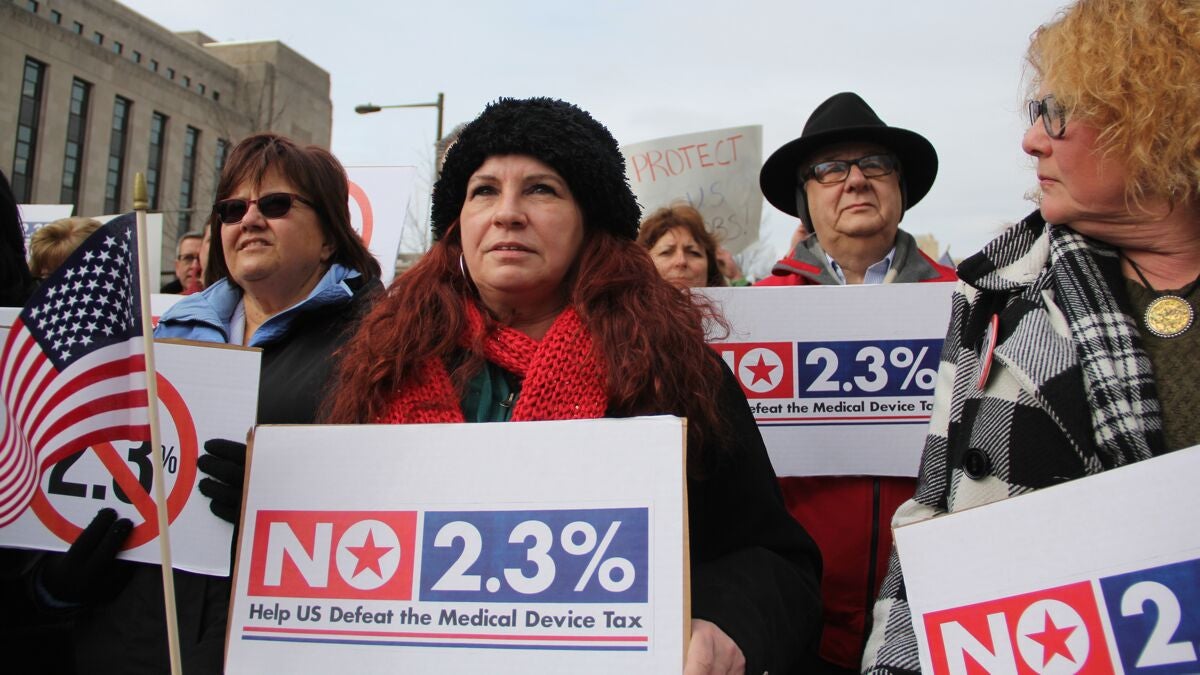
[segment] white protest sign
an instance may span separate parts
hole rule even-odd
[[[841,475],[915,476],[927,429],[940,354],[949,317],[952,283],[906,284],[696,289],[715,299],[733,328],[729,336],[711,335],[712,345],[735,373],[749,401],[778,476]]]
[[[704,216],[707,227],[724,247],[736,253],[757,240],[763,199],[758,179],[762,163],[762,126],[755,125],[687,134],[627,145],[621,148],[626,160],[626,172],[645,217],[656,209],[681,201],[695,207]]]
[[[244,439],[256,417],[260,351],[194,343],[156,342],[163,459],[171,534],[173,567],[205,574],[228,575],[232,526],[209,512],[209,499],[199,493],[196,460],[204,442],[211,438]],[[43,474],[31,505],[16,521],[0,530],[0,545],[64,552],[102,508],[112,508],[135,524],[127,544],[119,558],[152,563],[160,562],[149,443],[143,439],[99,443],[52,465]],[[0,329],[0,341],[6,338],[11,322]]]
[[[171,307],[186,296],[175,294],[171,294],[151,293],[151,309],[153,325],[157,326],[159,318]]]
[[[416,167],[346,167],[349,183],[351,224],[382,267],[382,282],[386,287],[393,279],[403,227],[406,221],[408,205],[415,186]]]
[[[660,417],[617,420],[385,426],[263,426],[255,431],[239,545],[226,663],[226,673],[392,673],[396,672],[561,673],[680,673],[683,665],[688,580],[684,467],[685,427],[679,418]]]
[[[925,673],[1200,673],[1200,531],[1195,524],[1200,502],[1195,478],[1200,475],[1199,446],[985,506],[897,528],[895,536]]]

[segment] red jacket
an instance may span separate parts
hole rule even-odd
[[[824,627],[819,652],[824,661],[858,671],[869,628],[867,624],[880,586],[886,573],[892,546],[890,520],[897,508],[915,493],[916,478],[857,476],[820,476],[816,477],[782,477],[779,481],[788,510],[804,527],[820,549],[824,563],[822,585]],[[776,263],[772,276],[757,282],[756,286],[827,285],[841,283],[829,270],[824,252],[813,237],[799,244],[792,254]],[[911,236],[902,231],[898,233],[892,268],[895,272],[892,282],[945,282],[958,280],[954,269],[937,263],[919,250]]]

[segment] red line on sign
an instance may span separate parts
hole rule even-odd
[[[888,420],[928,420],[930,415],[915,415],[913,416],[844,416],[822,417],[781,417],[761,418],[756,421],[761,423],[784,422],[809,422],[838,421],[865,421]]]
[[[154,500],[138,481],[123,459],[117,454],[117,450],[109,443],[97,443],[91,448],[122,489],[146,522],[154,522],[157,529],[157,506]]]
[[[648,636],[571,636],[553,635],[549,636],[527,635],[464,634],[450,633],[418,633],[410,632],[315,629],[247,626],[242,629],[248,632],[361,636],[453,639],[479,639],[539,641],[626,642],[648,642]]]

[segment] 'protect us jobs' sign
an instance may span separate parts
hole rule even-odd
[[[942,345],[949,317],[952,282],[872,285],[733,288],[707,288],[701,290],[716,301],[733,327],[729,336],[711,334],[712,345],[735,374],[745,392],[776,471],[779,476],[837,475],[916,476],[928,424]]]
[[[662,138],[621,147],[626,161],[626,174],[646,217],[656,209],[680,202],[693,206],[703,215],[708,228],[724,247],[735,253],[757,241],[763,201],[758,179],[762,163],[762,127],[756,125],[701,132]]]
[[[234,527],[210,513],[208,499],[199,493],[196,460],[207,438],[244,439],[254,422],[256,412],[260,351],[211,345],[158,342],[156,348],[162,454],[174,567],[204,574],[229,575],[229,549]],[[113,508],[119,516],[131,519],[134,527],[119,558],[141,562],[160,563],[156,504],[154,500],[152,455],[147,437],[94,444],[49,466],[42,474],[31,504],[16,521],[0,529],[0,545],[65,552],[101,508]],[[8,326],[0,327],[0,341],[6,337]]]
[[[685,425],[678,417],[655,417],[620,420],[385,426],[264,426],[255,430],[237,559],[226,663],[228,673],[290,672],[678,673],[682,670],[686,630],[687,549],[684,473]]]
[[[1200,673],[1200,533],[1195,525],[1200,499],[1194,480],[1200,473],[1199,446],[1010,499],[894,529],[920,652],[922,672],[934,674],[1003,673],[1178,675]]]

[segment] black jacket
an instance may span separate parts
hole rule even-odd
[[[800,673],[819,636],[821,621],[820,583],[822,558],[814,542],[786,510],[764,443],[745,397],[733,374],[722,364],[724,376],[718,395],[718,406],[729,426],[729,441],[722,443],[710,433],[705,436],[704,477],[688,479],[688,500],[691,558],[692,617],[713,622],[730,636],[744,652],[747,675]]]

